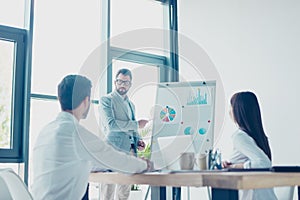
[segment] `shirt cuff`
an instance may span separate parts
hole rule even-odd
[[[250,161],[246,161],[243,165],[245,169],[247,169],[251,168],[251,162]]]

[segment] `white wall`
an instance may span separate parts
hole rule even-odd
[[[178,0],[179,32],[190,38],[204,49],[217,69],[223,82],[227,107],[230,97],[234,92],[242,90],[252,90],[259,96],[265,130],[269,137],[273,155],[273,164],[300,164],[300,125],[300,103],[300,85],[299,80],[300,68],[300,0],[247,0],[241,1],[235,0],[219,1],[197,0]],[[221,138],[216,145],[220,147],[224,157],[230,155],[231,145],[230,136],[235,129],[226,112],[226,116],[221,133]],[[185,63],[181,62],[181,70]]]

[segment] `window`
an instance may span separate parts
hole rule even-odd
[[[166,9],[167,5],[164,5],[160,2],[152,0],[112,0],[111,3],[111,45],[116,47],[129,49],[133,50],[134,43],[156,43],[155,48],[145,48],[140,45],[138,51],[161,55],[168,55],[162,50],[166,49],[166,45],[167,35],[165,35],[163,31],[157,32],[153,30],[148,30],[151,29],[160,30],[167,29],[167,20]],[[122,34],[132,34],[136,31],[135,41],[131,40],[122,40]],[[144,31],[141,29],[145,29]]]
[[[141,64],[117,60],[113,60],[113,70],[112,74],[115,75],[119,69],[124,68],[131,70],[133,79],[132,81],[132,85],[128,93],[129,98],[132,100],[136,107],[136,119],[151,119],[150,112],[154,103],[155,105],[156,89],[157,84],[159,81],[159,69],[158,67]],[[114,78],[112,81],[112,85],[114,85]],[[147,74],[147,76],[144,75]]]
[[[2,26],[0,26],[0,52],[1,50],[0,59],[1,64],[0,73],[0,144],[0,162],[19,162],[23,161],[23,150],[22,152],[23,144],[23,108],[24,102],[25,68],[25,45],[24,43],[26,34],[25,30]]]
[[[36,139],[39,133],[44,126],[55,118],[61,109],[56,97],[57,95],[57,85],[67,74],[78,74],[83,66],[85,61],[90,55],[100,44],[101,20],[101,14],[100,1],[96,0],[85,1],[59,0],[52,0],[50,1],[35,1],[35,10],[34,31],[32,61],[31,103],[30,115],[29,168],[30,168],[32,159],[31,154]],[[33,172],[29,170],[29,183]],[[92,108],[88,116],[92,115]],[[92,88],[96,88],[95,83]]]
[[[32,99],[31,102],[31,107],[30,111],[31,115],[30,120],[30,138],[29,145],[31,148],[29,148],[29,155],[32,155],[32,148],[34,146],[36,138],[37,137],[39,132],[45,125],[54,120],[60,110],[60,107],[58,101],[54,100],[36,99]],[[29,157],[29,163],[30,165],[32,161],[32,157]],[[31,179],[29,175],[29,183]],[[32,172],[31,170],[29,174],[33,173]]]
[[[35,1],[35,16],[34,27],[31,94],[30,139],[30,153],[34,145],[35,139],[42,127],[53,119],[60,110],[58,101],[56,101],[57,89],[57,85],[66,74],[78,74],[85,65],[87,60],[103,42],[109,38],[103,37],[106,33],[106,27],[112,27],[112,34],[117,35],[121,33],[135,29],[146,28],[164,28],[166,19],[164,12],[168,6],[158,1],[150,0],[107,0],[75,1],[67,0],[63,1],[55,0],[50,1]],[[116,47],[109,46],[109,56],[113,56],[106,63],[111,63],[113,58],[113,65],[102,64],[101,55],[97,56],[96,60],[92,67],[94,69],[108,66],[104,79],[111,80],[97,86],[93,81],[93,89],[98,88],[102,95],[112,90],[112,75],[118,67],[122,67],[131,66],[135,69],[149,70],[151,81],[159,82],[160,78],[160,66],[165,66],[167,63],[167,56],[160,54],[154,56],[154,51],[132,52],[132,49],[127,50],[128,46],[117,45],[120,43],[115,43]],[[146,90],[150,90],[155,93],[151,87],[147,86],[132,96],[136,104],[138,112],[138,116],[144,117],[148,117],[150,107],[145,110],[139,108],[140,97]],[[104,6],[109,2],[111,6],[112,15],[109,15]],[[145,13],[142,17],[143,9],[151,7],[151,13]],[[139,12],[134,16],[125,13],[135,13],[137,4]],[[98,110],[94,110],[94,115],[99,116]],[[91,109],[88,117],[93,115],[93,109]],[[104,20],[111,17],[113,18],[111,22]],[[162,34],[160,40],[166,39]],[[138,75],[133,74],[136,76],[135,81],[138,81]],[[128,26],[124,27],[124,21]],[[140,22],[133,21],[134,18]],[[88,119],[83,121],[84,125]],[[161,48],[165,44],[161,44]]]
[[[24,28],[25,14],[25,1],[23,0],[0,0],[0,24],[13,27]]]
[[[154,65],[159,67],[160,74],[159,81],[174,81],[178,80],[177,70],[178,72],[178,54],[177,23],[177,0],[164,1],[156,0],[125,0],[127,1],[117,0],[114,1],[106,0],[101,4],[104,17],[102,19],[102,42],[110,41],[107,44],[107,57],[102,57],[102,59],[106,61],[107,70],[103,70],[107,72],[107,93],[112,90],[110,82],[112,79],[112,73],[111,66],[113,58],[117,60],[125,55],[125,61],[126,60],[135,63],[149,64],[158,63]]]
[[[49,1],[35,1],[35,14],[34,29],[33,48],[32,75],[32,84],[31,92],[35,94],[44,94],[56,96],[57,84],[68,74],[74,74],[79,72],[84,62],[89,55],[96,47],[100,45],[100,34],[101,30],[100,25],[100,1],[96,0],[85,1],[59,0],[53,0]],[[45,78],[46,76],[50,78]]]
[[[12,78],[13,70],[14,48],[14,44],[15,43],[6,41],[0,40],[0,52],[1,50],[0,59],[1,64],[0,73],[0,148],[7,149],[11,149],[12,147],[11,140],[12,142],[11,135],[11,118],[12,114],[11,110],[12,104],[11,106],[12,94]]]
[[[5,1],[0,0],[0,68],[1,90],[4,92],[0,103],[2,107],[1,114],[1,123],[2,127],[0,135],[0,157],[1,167],[10,167],[14,169],[27,184],[27,163],[28,155],[27,151],[28,147],[28,135],[29,99],[31,63],[31,38],[32,34],[31,23],[33,21],[31,8],[33,7],[33,0],[15,0]]]
[[[102,0],[103,12],[106,18],[103,18],[102,31],[102,42],[109,41],[107,45],[107,54],[101,58],[107,62],[103,65],[108,67],[105,68],[107,84],[106,85],[107,93],[112,91],[114,76],[118,68],[128,68],[132,70],[133,76],[133,84],[136,88],[132,87],[129,93],[131,100],[136,104],[136,118],[151,117],[151,108],[155,106],[156,96],[156,86],[149,84],[152,80],[155,83],[166,81],[178,81],[178,53],[177,22],[177,0],[164,1],[144,0],[112,0]],[[151,135],[152,130],[145,127],[144,131],[140,130],[139,132],[147,145],[151,142],[148,133]],[[145,96],[154,98],[145,100]]]

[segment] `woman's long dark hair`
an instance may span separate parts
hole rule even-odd
[[[240,92],[233,95],[230,101],[232,108],[233,116],[240,129],[246,132],[249,136],[253,138],[259,148],[261,148],[264,152],[269,158],[271,161],[271,152],[267,136],[266,136],[263,128],[260,109],[258,101],[254,93],[250,92],[246,91],[248,92]]]

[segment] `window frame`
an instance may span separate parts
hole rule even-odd
[[[107,44],[106,48],[107,52],[105,59],[108,67],[107,70],[107,85],[106,92],[111,91],[112,87],[111,83],[112,77],[112,59],[118,59],[136,63],[151,65],[155,67],[160,67],[160,82],[178,80],[178,74],[176,73],[170,74],[168,68],[174,69],[178,72],[178,49],[176,48],[178,44],[177,33],[177,0],[154,0],[162,3],[168,13],[167,18],[166,28],[170,30],[170,39],[171,43],[170,50],[172,53],[168,57],[156,55],[153,54],[123,49],[111,46],[109,41],[110,35],[110,0],[101,0],[102,25],[101,24],[102,32],[100,37],[102,42]],[[26,56],[27,54],[26,66],[30,66],[27,70],[27,78],[24,78],[24,84],[27,82],[24,94],[25,108],[24,107],[25,112],[21,115],[24,116],[24,138],[25,146],[23,147],[25,150],[25,181],[27,184],[28,178],[28,154],[30,114],[30,99],[38,99],[42,101],[47,101],[51,100],[58,101],[56,96],[39,93],[34,94],[30,92],[31,68],[31,51],[32,45],[33,23],[33,17],[34,9],[33,0],[25,0],[31,3],[26,6],[30,13],[30,18],[25,22],[29,23],[26,26],[29,30],[27,35],[28,39],[28,43],[26,47],[27,51]],[[92,100],[92,103],[99,104],[99,100]]]
[[[27,34],[26,30],[22,29],[16,28],[0,25],[0,40],[6,41],[15,43],[14,44],[13,75],[12,80],[12,88],[11,111],[11,148],[9,149],[0,148],[0,163],[17,163],[24,162],[24,150],[23,152],[24,144],[24,128],[23,124],[24,124],[23,118],[24,114],[25,90],[26,81],[26,69],[25,65],[26,51],[26,42]]]
[[[179,81],[179,63],[178,54],[179,56],[178,47],[178,25],[177,4],[177,0],[154,0],[160,2],[166,7],[163,9],[168,9],[168,27],[164,27],[170,31],[169,36],[170,51],[169,56],[163,56],[165,61],[164,65],[156,65],[159,67],[160,75],[159,82],[174,82]],[[113,77],[112,70],[112,60],[114,59],[118,60],[118,59],[122,60],[122,56],[116,57],[116,47],[111,46],[110,41],[111,20],[110,19],[111,8],[110,3],[111,0],[102,0],[102,27],[103,32],[101,37],[102,41],[106,43],[106,55],[101,59],[106,60],[107,71],[106,69],[106,87],[107,93],[112,92],[112,85],[111,85]],[[130,58],[130,62],[134,62],[138,63],[143,64],[138,58],[131,54],[132,51],[128,49],[121,49],[126,52],[124,55]],[[152,198],[158,198],[166,195],[166,188],[161,188],[152,194]],[[146,59],[149,55],[150,58],[160,58],[152,54],[135,51],[133,53],[140,55],[140,52]],[[143,63],[146,64],[152,64],[150,63]],[[156,61],[159,62],[159,59]]]
[[[168,62],[167,58],[164,56],[156,55],[137,51],[133,51],[116,47],[111,47],[110,50],[111,61],[109,65],[108,64],[107,77],[107,93],[111,92],[112,90],[112,80],[114,75],[112,73],[112,59],[124,61],[141,64],[150,65],[154,67],[158,67],[160,71],[160,75],[164,74],[164,66],[166,66]],[[163,80],[161,75],[159,80]]]
[[[177,0],[154,0],[161,2],[162,6],[166,6],[163,8],[168,12],[167,19],[163,19],[168,21],[167,27],[163,27],[170,31],[169,36],[170,51],[169,56],[163,56],[137,51],[133,51],[129,49],[125,49],[117,47],[111,46],[110,42],[111,22],[111,0],[103,0],[102,3],[102,33],[101,37],[102,41],[106,43],[106,49],[107,53],[105,58],[106,62],[107,69],[106,73],[106,92],[108,93],[112,91],[112,86],[111,84],[113,76],[112,71],[112,59],[120,60],[124,60],[130,62],[143,64],[152,65],[159,67],[160,75],[160,82],[171,82],[179,80],[179,76],[178,41],[178,28],[177,5]]]

